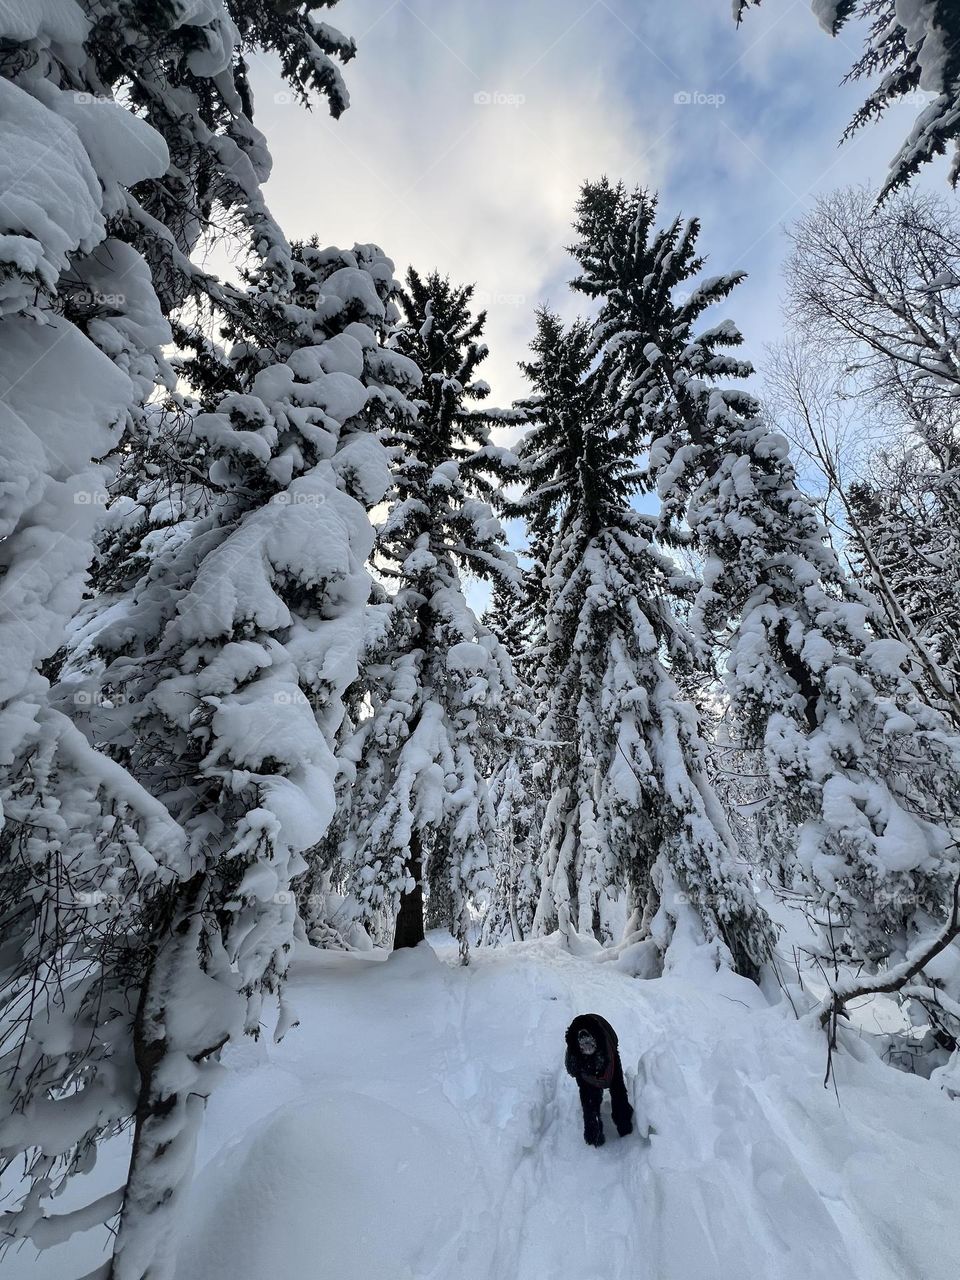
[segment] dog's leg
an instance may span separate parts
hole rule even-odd
[[[593,1146],[602,1146],[605,1140],[600,1112],[602,1097],[602,1090],[578,1080],[584,1123],[584,1138],[586,1143]]]
[[[612,1116],[618,1132],[621,1137],[626,1136],[633,1132],[633,1109],[628,1098],[619,1053],[616,1053],[613,1079],[610,1086],[612,1109]]]

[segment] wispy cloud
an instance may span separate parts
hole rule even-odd
[[[644,125],[626,77],[610,76],[609,55],[622,40],[622,28],[604,7],[563,0],[519,5],[452,6],[411,0],[388,7],[388,0],[357,0],[337,16],[368,34],[348,70],[353,106],[337,124],[285,102],[273,103],[274,81],[265,65],[254,70],[258,120],[268,135],[276,166],[267,193],[283,225],[293,234],[317,233],[325,241],[376,240],[404,269],[410,262],[425,270],[435,267],[473,283],[489,313],[487,377],[502,402],[523,390],[515,362],[525,354],[535,305],[546,298],[570,308],[565,292],[571,212],[581,182],[586,176],[630,174],[635,181],[653,182],[666,159],[665,138]]]
[[[317,234],[326,242],[377,241],[403,269],[410,263],[474,282],[489,312],[487,376],[501,404],[523,390],[517,366],[531,334],[533,308],[545,300],[571,315],[579,303],[566,292],[571,211],[581,181],[602,174],[661,188],[665,215],[677,209],[700,216],[714,269],[744,268],[752,275],[733,308],[753,350],[778,331],[782,229],[821,192],[851,180],[878,183],[909,118],[904,114],[837,151],[837,139],[864,89],[838,86],[859,39],[851,30],[844,45],[823,36],[805,0],[785,0],[753,10],[750,22],[737,31],[726,0],[488,0],[479,6],[440,0],[349,0],[332,13],[359,40],[359,56],[347,69],[353,106],[337,124],[292,104],[268,62],[253,67],[258,116],[276,160],[268,194],[281,223],[293,235]]]

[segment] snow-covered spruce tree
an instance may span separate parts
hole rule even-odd
[[[923,951],[953,917],[960,864],[957,841],[960,836],[960,740],[955,727],[933,704],[910,645],[891,633],[886,610],[844,576],[810,502],[796,485],[786,442],[756,418],[737,427],[728,422],[718,443],[728,451],[691,506],[692,520],[707,557],[707,588],[700,606],[709,635],[729,636],[729,691],[746,742],[762,743],[770,780],[770,804],[784,832],[798,829],[797,856],[803,883],[811,887],[827,922],[820,955],[826,965],[838,956],[870,971],[892,968]],[[940,1047],[954,1047],[960,1034],[957,972],[960,953],[954,945],[951,956],[932,957],[914,987],[922,1005],[917,1021],[934,1026]]]
[[[51,693],[47,681],[60,673],[65,622],[76,612],[118,444],[135,453],[144,421],[142,406],[155,387],[173,385],[160,351],[171,339],[164,311],[194,291],[222,300],[231,294],[189,263],[186,253],[225,210],[282,284],[285,243],[266,212],[258,189],[269,157],[251,124],[237,29],[220,3],[199,6],[9,0],[0,16],[0,81],[5,123],[0,146],[6,209],[0,212],[4,407],[0,630],[7,662],[0,692],[0,803],[0,874],[3,1109],[0,1113],[0,1161],[25,1154],[31,1187],[25,1202],[4,1217],[4,1236],[49,1245],[115,1214],[119,1192],[73,1214],[47,1216],[49,1199],[71,1175],[91,1167],[99,1141],[129,1121],[137,1104],[134,1021],[143,974],[181,878],[190,874],[181,832],[165,810],[117,764],[91,747],[87,710],[99,700],[94,685],[75,681]],[[248,43],[283,50],[315,24],[303,5],[294,13],[238,3],[232,7]],[[283,66],[291,79],[312,84],[306,53]],[[331,43],[336,34],[319,24],[314,48]],[[331,77],[328,88],[338,111],[344,100]],[[179,143],[191,131],[206,154]]]
[[[906,644],[888,637],[880,605],[845,578],[811,501],[798,488],[786,440],[768,428],[750,394],[724,381],[745,377],[751,367],[727,352],[742,341],[732,321],[701,329],[697,323],[708,306],[730,295],[739,275],[696,281],[703,264],[696,251],[697,221],[655,229],[655,200],[643,193],[603,187],[604,254],[588,243],[576,251],[584,267],[583,287],[601,301],[596,354],[611,394],[616,388],[621,419],[642,424],[649,437],[648,470],[662,504],[660,523],[665,536],[685,521],[703,557],[703,583],[691,618],[703,648],[718,645],[728,650],[728,691],[746,748],[761,746],[770,776],[769,801],[785,833],[796,832],[798,867],[832,925],[822,954],[870,966],[891,965],[913,953],[950,918],[958,871],[960,740],[926,698]],[[946,980],[945,1005],[955,999],[943,957],[926,976],[931,990]],[[926,1013],[938,1028],[954,1020],[932,995]]]
[[[492,850],[493,886],[489,907],[483,921],[482,941],[487,944],[522,940],[532,935],[539,892],[537,873],[542,805],[534,780],[536,763],[534,745],[530,743],[523,748],[508,749],[503,763],[498,767],[490,780],[490,795],[495,824],[495,842]]]
[[[482,617],[506,651],[515,667],[522,662],[529,647],[529,620],[525,609],[526,595],[524,588],[525,574],[521,574],[518,578],[510,581],[498,580],[493,583],[490,602]]]
[[[569,913],[576,929],[609,938],[608,902],[625,890],[661,960],[679,929],[713,945],[717,958],[754,977],[768,954],[767,923],[738,867],[721,809],[708,784],[696,709],[681,697],[671,671],[690,667],[690,642],[671,605],[695,586],[654,543],[654,519],[635,510],[630,501],[641,490],[636,461],[639,420],[622,416],[610,422],[602,382],[591,372],[593,343],[590,326],[579,322],[566,332],[557,316],[542,311],[527,373],[535,394],[522,405],[533,426],[519,447],[526,492],[517,505],[542,527],[552,526],[554,539],[546,570],[546,621],[538,692],[544,704],[540,732],[549,765],[536,931],[549,931]],[[585,193],[580,223],[586,219],[590,190]]]
[[[539,894],[539,851],[544,808],[543,769],[539,744],[536,737],[537,721],[533,690],[526,678],[532,662],[527,591],[521,586],[499,582],[494,585],[491,603],[483,619],[509,655],[515,674],[514,684],[504,699],[495,748],[493,773],[490,779],[491,802],[494,808],[496,837],[492,855],[494,880],[493,896],[483,924],[483,941],[490,943],[522,939],[531,935]]]
[[[161,176],[169,163],[163,140],[115,103],[60,90],[66,73],[84,65],[89,25],[76,5],[41,6],[25,2],[6,4],[0,14],[0,181],[6,194],[0,214],[0,646],[4,657],[0,688],[0,1172],[23,1159],[26,1194],[8,1201],[0,1228],[5,1244],[29,1239],[41,1249],[117,1213],[120,1190],[69,1213],[50,1213],[53,1199],[73,1175],[92,1168],[100,1141],[128,1121],[136,1101],[131,1039],[143,919],[151,898],[184,869],[181,834],[168,813],[117,765],[93,749],[73,721],[88,691],[61,702],[51,698],[49,682],[70,619],[80,602],[110,468],[106,463],[144,398],[167,376],[160,348],[171,339],[143,259],[109,233],[130,185]]]
[[[921,108],[910,133],[891,162],[880,199],[908,183],[923,165],[953,146],[954,153],[949,176],[955,186],[960,173],[960,12],[954,0],[811,0],[814,11],[823,29],[835,37],[853,20],[867,23],[864,51],[845,78],[855,80],[879,76],[879,80],[853,118],[843,137],[847,138],[858,129],[881,118],[888,109],[918,91],[930,94],[929,101]],[[761,0],[733,0],[734,15],[739,23],[749,6],[761,4]]]
[[[395,947],[417,945],[427,923],[450,927],[467,957],[472,904],[480,907],[491,891],[490,855],[495,822],[487,784],[501,703],[513,680],[508,655],[466,602],[463,574],[483,580],[509,579],[517,572],[491,504],[512,457],[490,441],[491,426],[505,417],[481,407],[489,392],[476,373],[487,352],[480,339],[486,315],[470,315],[471,287],[457,287],[434,273],[424,279],[411,270],[402,300],[404,316],[391,341],[394,348],[423,371],[417,418],[391,434],[393,480],[386,517],[378,532],[375,567],[390,594],[371,610],[371,643],[362,674],[371,709],[344,754],[355,762],[350,788],[350,812],[339,860],[352,870],[351,885],[363,905],[363,919],[377,932],[393,926]]]
[[[174,1215],[190,1173],[196,1128],[222,1046],[240,1032],[259,1033],[265,992],[280,995],[279,1035],[290,1025],[281,990],[297,919],[291,881],[306,869],[302,855],[322,839],[333,814],[336,765],[331,748],[343,715],[343,696],[356,678],[369,580],[365,567],[374,539],[366,509],[381,500],[390,479],[377,433],[390,413],[413,415],[402,394],[420,376],[410,362],[379,343],[391,311],[392,265],[371,245],[347,252],[302,246],[293,255],[295,293],[264,318],[262,293],[252,284],[260,324],[274,328],[270,348],[237,329],[229,356],[233,385],[214,410],[191,419],[189,452],[202,440],[212,495],[207,515],[185,521],[161,546],[132,592],[112,606],[95,638],[106,665],[101,689],[114,708],[98,717],[97,730],[117,760],[176,818],[185,834],[191,875],[181,880],[152,939],[153,959],[141,992],[135,1028],[140,1085],[130,1171],[111,1280],[165,1275]]]
[[[167,312],[190,298],[228,306],[232,292],[191,262],[191,255],[201,240],[230,239],[270,266],[276,287],[289,288],[289,246],[267,207],[262,190],[272,162],[263,136],[253,123],[253,103],[245,58],[251,54],[271,53],[279,59],[281,78],[301,100],[325,99],[334,117],[341,115],[349,100],[336,59],[347,62],[355,52],[353,42],[313,15],[338,0],[316,0],[298,5],[249,0],[214,0],[210,4],[186,6],[173,0],[144,4],[139,0],[78,0],[89,24],[85,48],[88,56],[76,69],[66,68],[64,87],[110,97],[122,89],[125,104],[138,116],[148,121],[168,144],[169,166],[163,174],[138,184],[117,214],[117,234],[140,249],[150,264],[157,291]],[[182,337],[193,332],[185,322]]]

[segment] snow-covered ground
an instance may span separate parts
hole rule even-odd
[[[297,961],[291,992],[303,1021],[280,1045],[250,1043],[231,1054],[230,1072],[209,1106],[177,1280],[742,1280],[956,1280],[960,1247],[960,1110],[930,1083],[892,1070],[850,1034],[836,1062],[837,1093],[823,1087],[826,1047],[815,1027],[796,1021],[788,1003],[770,1008],[751,984],[695,966],[684,975],[641,981],[592,956],[575,957],[556,938],[478,953],[464,970],[444,946],[379,959],[311,951]],[[606,1113],[607,1145],[598,1151],[583,1144],[576,1086],[563,1072],[563,1031],[574,1014],[599,1011],[615,1025],[641,1132],[620,1141]],[[62,1280],[76,1243],[37,1262],[20,1251],[11,1270],[15,1276]]]

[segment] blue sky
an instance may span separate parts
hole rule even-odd
[[[343,0],[329,15],[358,41],[358,56],[345,70],[353,104],[338,123],[293,104],[269,62],[252,67],[258,119],[276,160],[268,191],[272,208],[291,237],[316,233],[326,244],[376,240],[403,270],[409,262],[474,282],[489,313],[487,378],[501,404],[524,389],[515,362],[524,355],[537,303],[547,302],[572,316],[584,303],[566,290],[570,214],[581,180],[603,174],[660,189],[664,216],[678,210],[701,217],[710,272],[742,268],[751,276],[728,304],[755,359],[780,330],[781,266],[786,246],[783,229],[821,193],[850,182],[879,183],[916,110],[916,103],[893,108],[888,121],[838,148],[842,128],[865,93],[863,85],[838,86],[860,47],[855,27],[833,40],[820,30],[806,0],[766,0],[738,30],[732,21],[730,0]]]

